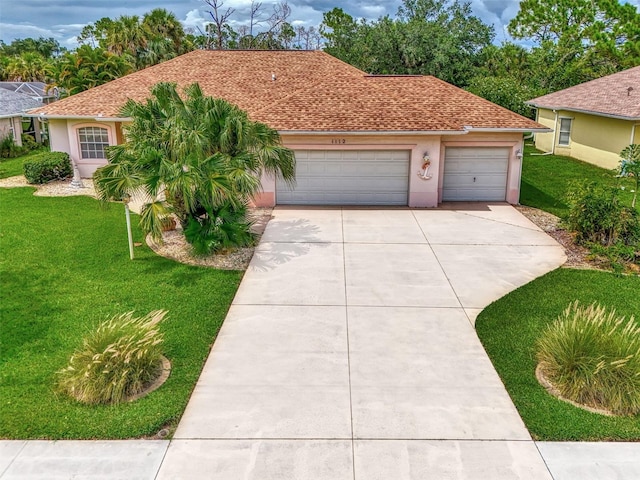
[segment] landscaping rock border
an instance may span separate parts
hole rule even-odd
[[[547,391],[549,393],[560,400],[570,404],[576,407],[593,413],[613,417],[618,416],[609,410],[597,408],[582,404],[563,397],[559,391],[544,375],[542,366],[539,362],[535,370],[535,376],[538,381]]]
[[[163,232],[163,237],[161,242],[154,241],[149,234],[146,238],[147,245],[158,255],[183,263],[191,265],[209,267],[226,270],[238,270],[242,271],[247,270],[256,246],[239,248],[229,252],[203,256],[194,256],[191,251],[191,247],[186,241],[180,225],[174,230]],[[272,217],[272,208],[250,208],[248,216],[254,222],[252,229],[256,236],[256,245],[258,244],[261,236],[268,222]]]
[[[161,357],[162,364],[161,371],[160,375],[141,392],[139,393],[125,398],[123,402],[132,402],[137,400],[151,393],[159,388],[164,384],[169,377],[171,372],[171,362],[164,356]]]

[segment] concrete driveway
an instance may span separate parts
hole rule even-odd
[[[552,479],[476,335],[472,325],[478,312],[495,299],[564,263],[563,249],[509,205],[459,205],[435,210],[385,209],[276,209],[238,292],[156,478],[361,480],[447,478],[493,479]]]

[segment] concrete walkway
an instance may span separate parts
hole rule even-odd
[[[640,478],[638,444],[533,443],[479,341],[472,324],[481,309],[504,294],[563,263],[563,249],[509,205],[456,205],[454,209],[422,210],[396,209],[276,209],[238,292],[173,440],[104,442],[0,442],[0,478],[60,478],[326,480],[502,479],[557,480]]]

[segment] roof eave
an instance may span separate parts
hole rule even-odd
[[[354,131],[348,130],[278,130],[279,135],[361,135],[359,136],[366,135],[463,135],[469,132],[465,130],[358,130]]]
[[[576,107],[555,106],[538,104],[531,102],[524,102],[531,106],[539,109],[541,108],[554,111],[559,110],[572,111],[570,112],[582,113],[609,118],[631,121],[640,121],[640,116],[633,117],[613,114],[584,109],[574,108]]]
[[[493,132],[508,133],[525,133],[530,132],[539,133],[550,132],[554,130],[547,128],[524,128],[502,127],[495,128],[487,127],[465,127],[468,132],[472,132],[489,133]]]
[[[124,122],[128,122],[132,121],[131,117],[110,117],[106,116],[86,115],[54,115],[43,113],[25,113],[24,116],[27,117],[31,117],[48,120],[53,119],[81,120],[107,121]]]

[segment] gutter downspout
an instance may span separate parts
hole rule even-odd
[[[640,124],[636,123],[634,124],[632,124],[630,141],[629,144],[634,144],[636,126],[640,126]]]
[[[557,110],[553,110],[555,114],[554,127],[554,133],[553,137],[551,155],[555,155],[556,142],[557,138],[558,122],[558,112]]]

